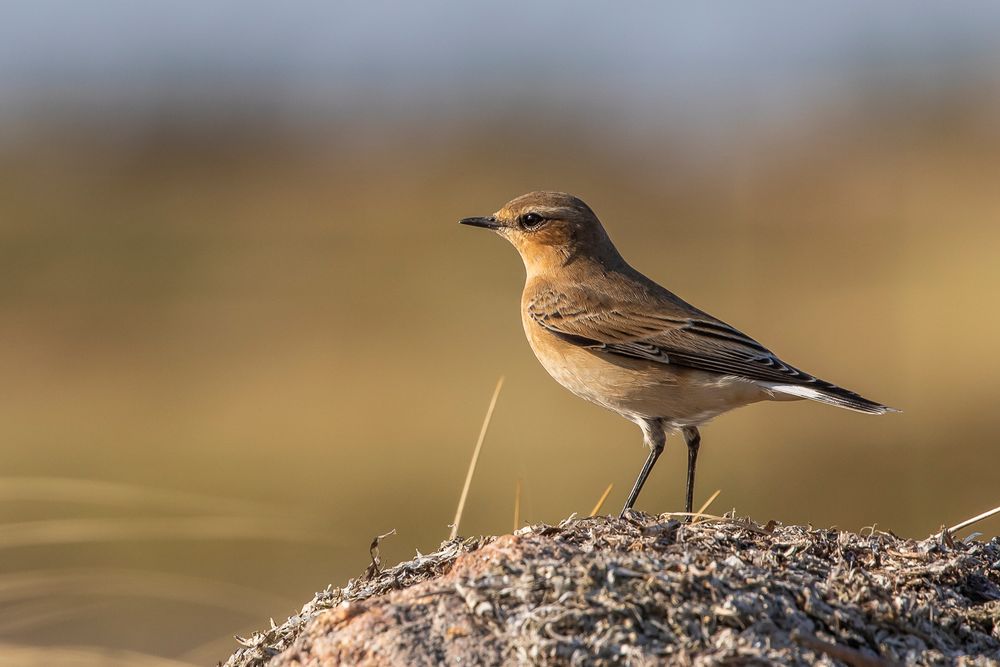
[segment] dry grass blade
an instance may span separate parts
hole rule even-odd
[[[192,577],[152,571],[130,570],[82,570],[50,570],[19,572],[0,576],[0,600],[5,608],[11,607],[12,601],[34,599],[61,599],[71,595],[111,597],[136,597],[175,601],[222,609],[242,614],[261,614],[278,609],[294,607],[294,603],[286,598],[243,586],[197,577]]]
[[[666,512],[659,515],[662,518],[684,518],[689,517],[706,521],[721,521],[726,522],[735,521],[731,517],[721,516],[700,512],[685,512],[680,511],[676,512]]]
[[[288,525],[285,521],[230,517],[201,516],[129,519],[65,519],[43,520],[0,525],[0,551],[11,548],[63,544],[142,540],[174,540],[178,539],[218,541],[229,540],[254,540],[299,543],[337,544],[326,531]]]
[[[61,502],[71,504],[89,504],[132,508],[145,508],[159,510],[261,515],[274,515],[274,508],[267,504],[215,496],[160,489],[153,489],[125,483],[76,478],[46,477],[0,477],[0,501]]]
[[[0,644],[0,667],[16,667],[49,666],[53,665],[83,667],[171,667],[195,667],[192,663],[126,650],[117,650],[86,646],[68,647],[39,647],[8,644]]]
[[[596,516],[600,511],[608,497],[613,488],[613,482],[606,487],[606,488],[589,514],[590,518]]]
[[[76,618],[95,616],[111,605],[109,600],[75,604],[62,597],[52,596],[47,599],[38,600],[16,605],[7,605],[6,614],[0,616],[0,636],[9,637],[19,632],[29,631],[39,627],[50,626]]]
[[[770,534],[768,532],[749,524],[742,520],[731,516],[719,516],[706,513],[684,512],[668,512],[659,515],[660,518],[679,518],[692,517],[692,525],[703,523],[720,523],[734,525],[738,525],[748,531],[764,535]],[[697,518],[697,522],[693,521]]]
[[[520,526],[520,510],[522,487],[521,479],[517,479],[515,486],[514,511],[513,518],[513,531],[516,531]]]
[[[996,507],[991,510],[987,511],[955,525],[947,530],[948,533],[954,533],[970,526],[980,521],[984,520],[1000,513],[1000,507]]]
[[[458,533],[460,521],[462,516],[473,476],[487,431],[504,381],[501,375],[496,385],[485,417],[479,435],[467,473],[450,534],[450,539],[455,539]]]
[[[701,520],[701,517],[712,503],[716,500],[721,493],[721,489],[715,491],[695,513],[695,517],[692,521],[696,523]]]

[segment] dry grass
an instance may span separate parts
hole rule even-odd
[[[601,510],[612,490],[614,485],[612,483],[607,486],[592,509],[588,516],[593,517],[600,513]]]
[[[0,605],[7,607],[17,600],[49,600],[61,597],[79,597],[85,599],[98,599],[119,596],[178,601],[232,611],[241,614],[265,613],[269,610],[288,608],[293,602],[282,596],[269,594],[253,588],[203,578],[182,576],[168,573],[136,570],[79,569],[75,570],[48,570],[24,571],[0,576]]]
[[[952,534],[969,527],[979,522],[987,519],[995,515],[1000,514],[1000,506],[993,509],[988,511],[987,511],[963,521],[948,529],[948,533]]]
[[[721,489],[718,489],[709,497],[695,513],[694,522],[700,521],[705,512],[718,497],[721,493]]]
[[[325,531],[297,526],[286,520],[268,520],[250,517],[218,516],[129,518],[123,519],[53,519],[0,525],[0,550],[29,547],[102,542],[157,540],[235,541],[274,541],[292,543],[309,543],[337,545],[338,541]]]
[[[7,600],[4,606],[4,613],[0,615],[0,636],[6,637],[15,636],[18,632],[29,631],[59,623],[68,622],[93,614],[100,614],[107,610],[109,603],[108,599],[85,602],[75,602],[63,596],[52,596],[52,597],[11,604]]]
[[[130,512],[126,517],[58,518],[0,524],[0,550],[154,541],[261,542],[336,544],[326,528],[302,515],[290,516],[279,507],[217,496],[188,493],[96,480],[51,477],[0,477],[0,502],[63,505],[75,510],[92,506]],[[0,573],[0,627],[7,638],[83,621],[92,616],[110,616],[117,598],[140,598],[152,609],[165,602],[199,606],[247,618],[294,606],[290,599],[245,586],[207,578],[136,569],[81,568],[67,569],[54,568]],[[0,665],[189,665],[186,661],[100,646],[34,647],[8,642],[0,647]],[[185,516],[164,516],[164,512],[189,514]],[[151,512],[149,516],[135,516],[141,512]]]
[[[275,513],[274,507],[266,504],[212,495],[204,495],[102,480],[56,477],[0,477],[0,502],[66,503],[74,505],[97,505],[128,509],[132,511],[147,510],[222,514],[228,513],[252,516],[266,516]]]
[[[477,439],[472,458],[469,465],[452,524],[449,540],[456,538],[463,512],[484,441],[489,428],[498,398],[505,379],[501,376],[498,380],[493,393]]]
[[[513,526],[512,530],[516,531],[520,526],[521,501],[522,489],[522,483],[520,479],[517,479],[515,485],[514,505],[513,512]]]
[[[131,651],[84,646],[70,647],[45,647],[23,646],[11,644],[0,644],[0,667],[51,667],[55,665],[62,667],[195,667],[192,663]]]

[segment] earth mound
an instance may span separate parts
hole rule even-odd
[[[526,527],[509,536],[450,540],[437,551],[380,571],[376,545],[373,541],[373,562],[364,575],[339,588],[324,590],[287,621],[240,641],[244,645],[224,664],[228,667],[349,665],[612,665],[810,664],[867,666],[901,664],[987,665],[1000,663],[1000,541],[954,540],[946,531],[919,542],[874,529],[858,533],[724,517],[707,519],[691,524],[632,511],[626,519],[596,517]]]

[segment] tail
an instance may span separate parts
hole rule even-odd
[[[858,394],[819,379],[815,380],[807,384],[788,384],[766,383],[766,388],[770,391],[815,401],[867,414],[876,414],[897,413],[902,411],[867,399]]]

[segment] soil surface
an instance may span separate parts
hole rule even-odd
[[[689,524],[635,512],[626,519],[602,517],[567,520],[557,526],[531,525],[511,535],[448,541],[437,551],[380,571],[374,541],[372,567],[344,587],[323,591],[284,623],[240,641],[243,646],[224,664],[228,667],[350,665],[646,665],[789,664],[854,665],[929,664],[1000,665],[1000,541],[957,540],[945,533],[918,542],[874,529],[857,533],[720,517]]]

